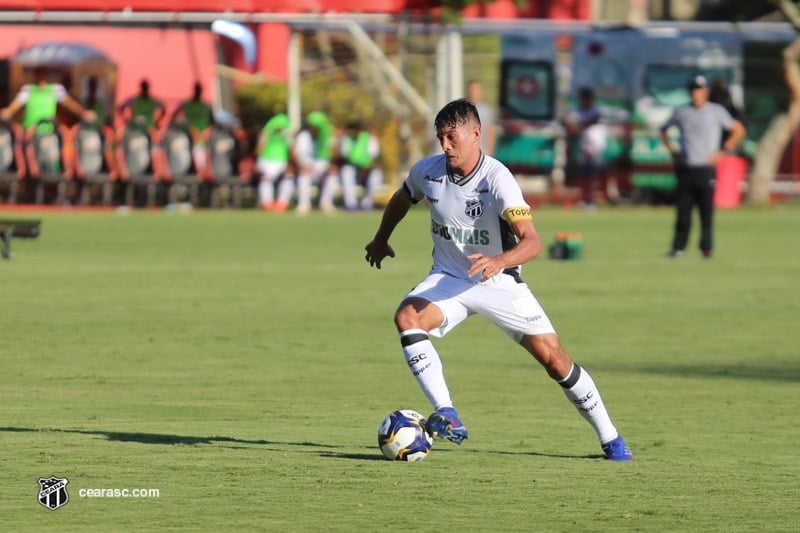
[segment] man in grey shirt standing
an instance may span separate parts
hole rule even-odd
[[[712,229],[716,172],[716,164],[726,153],[734,150],[745,135],[745,128],[739,120],[734,119],[723,106],[708,101],[710,89],[704,76],[694,76],[688,84],[692,104],[678,109],[661,129],[661,139],[673,157],[677,181],[676,202],[676,218],[674,234],[670,257],[683,257],[691,227],[693,206],[698,205],[701,223],[700,248],[705,258],[712,257],[713,243]],[[676,150],[669,138],[668,131],[672,127],[678,127],[680,134],[680,149]],[[728,131],[729,135],[722,144],[723,131]]]

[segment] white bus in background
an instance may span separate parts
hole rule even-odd
[[[523,189],[533,192],[531,185],[539,182],[545,190],[552,182],[561,179],[559,172],[563,172],[563,149],[560,145],[563,134],[558,123],[560,91],[557,72],[556,34],[533,29],[529,31],[516,31],[503,34],[501,42],[501,67],[499,102],[499,128],[495,148],[495,156],[502,161],[521,178]]]
[[[782,49],[798,35],[788,24],[763,23],[732,24],[724,23],[652,24],[640,27],[584,27],[558,33],[554,31],[517,31],[503,35],[500,109],[501,129],[496,155],[520,175],[548,176],[556,186],[569,170],[569,151],[559,119],[575,102],[580,87],[591,87],[603,111],[610,137],[607,152],[610,200],[669,201],[675,184],[670,157],[660,139],[659,129],[675,108],[690,103],[686,84],[692,76],[702,74],[712,83],[722,83],[727,87],[733,104],[749,131],[739,155],[746,159],[753,157],[756,142],[773,116],[786,108],[788,95],[781,75]],[[779,177],[786,183],[776,185],[776,190],[795,190],[800,182],[800,140],[790,146],[782,163]]]
[[[653,27],[598,30],[576,37],[573,49],[573,74],[571,95],[584,86],[594,89],[609,125],[611,140],[609,151],[610,171],[623,194],[627,192],[633,195],[648,194],[652,199],[660,190],[668,193],[674,189],[675,182],[670,155],[660,138],[660,127],[667,121],[674,109],[689,104],[688,79],[701,74],[711,83],[720,83],[727,87],[736,108],[742,109],[742,76],[741,35],[728,31],[682,30],[675,27],[660,26]]]

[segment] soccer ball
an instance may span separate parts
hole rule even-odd
[[[385,457],[391,460],[395,460],[411,462],[423,460],[432,448],[433,440],[425,426],[425,418],[419,413],[413,410],[401,409],[391,413],[381,423],[378,432],[378,444]]]

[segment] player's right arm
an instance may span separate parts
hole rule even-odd
[[[662,143],[669,152],[673,160],[674,164],[678,165],[680,152],[674,147],[669,135],[669,129],[672,127],[677,125],[676,113],[675,110],[667,122],[660,127],[660,135]]]
[[[25,106],[29,98],[30,90],[30,84],[24,84],[8,107],[0,110],[0,119],[5,120],[9,120],[20,110]]]
[[[129,97],[118,105],[117,109],[119,113],[122,113],[127,109],[132,106],[133,97]]]
[[[388,242],[391,235],[396,227],[406,214],[413,204],[410,192],[409,192],[405,185],[393,194],[385,209],[378,229],[373,239],[365,247],[366,252],[365,260],[380,270],[382,261],[385,257],[395,257],[394,251]]]
[[[254,153],[257,157],[260,156],[261,152],[263,149],[267,139],[269,132],[265,125],[259,133],[257,141],[255,148]]]
[[[22,108],[24,104],[19,103],[19,99],[15,99],[9,106],[0,110],[0,119],[5,120],[9,120]]]
[[[569,135],[576,136],[580,134],[581,130],[581,126],[576,112],[571,110],[562,118],[562,122]]]

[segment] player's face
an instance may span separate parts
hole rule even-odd
[[[699,107],[708,101],[710,90],[706,87],[701,87],[699,88],[695,88],[691,90],[691,97],[694,105]]]
[[[446,156],[448,164],[453,172],[463,177],[472,171],[480,155],[479,146],[480,128],[471,121],[457,124],[446,124],[437,130],[437,137]]]

